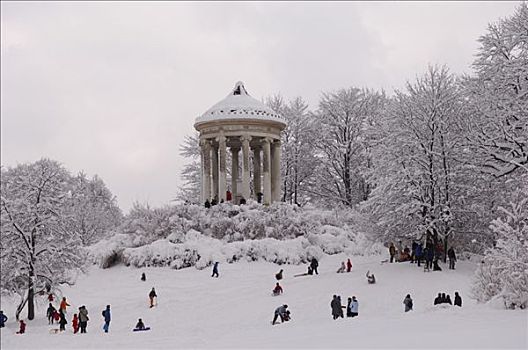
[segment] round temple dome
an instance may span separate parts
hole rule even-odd
[[[261,102],[250,96],[247,92],[242,82],[237,82],[231,93],[225,98],[213,106],[195,120],[195,129],[201,124],[219,120],[258,120],[274,122],[280,123],[283,129],[286,125],[286,121],[282,116],[276,113],[270,108]]]

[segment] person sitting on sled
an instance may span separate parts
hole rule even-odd
[[[282,292],[283,294],[283,290],[282,288],[279,284],[278,282],[277,282],[275,287],[272,292],[273,294],[273,296],[277,296],[281,294]]]
[[[145,326],[141,318],[139,318],[137,323],[135,327],[136,330],[144,330],[145,328]]]

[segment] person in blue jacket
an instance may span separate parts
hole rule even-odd
[[[103,327],[105,333],[108,333],[109,329],[109,325],[111,320],[111,316],[110,305],[107,305],[105,310],[102,313],[105,323]]]
[[[359,306],[358,302],[355,296],[353,296],[350,305],[350,317],[353,317],[358,316],[358,312]]]
[[[423,251],[423,247],[422,243],[419,243],[416,248],[415,255],[415,259],[417,262],[417,266],[420,267],[420,265],[422,257]]]
[[[8,317],[4,315],[3,311],[0,311],[0,328],[1,328],[5,327],[5,323],[8,319]]]
[[[212,276],[210,277],[219,277],[218,268],[219,262],[215,262],[213,268]]]

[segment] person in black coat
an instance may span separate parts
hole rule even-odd
[[[455,292],[454,303],[455,307],[456,306],[462,307],[462,300],[459,294],[457,293],[459,292]]]
[[[204,204],[205,208],[210,208],[211,206],[211,204],[207,198]]]
[[[213,268],[212,276],[210,277],[217,277],[218,279],[219,275],[218,268],[219,262],[215,262]]]
[[[281,280],[283,277],[283,269],[281,269],[275,276],[277,280]]]
[[[331,311],[333,319],[335,320],[342,315],[341,301],[338,299],[337,295],[334,295],[332,300],[330,304],[331,308]]]
[[[450,304],[451,305],[452,305],[452,301],[451,300],[450,295],[447,295],[446,299],[446,303]]]
[[[442,303],[442,298],[441,293],[438,293],[438,295],[434,300],[434,305],[437,305]]]
[[[146,281],[146,277],[145,273],[142,273],[141,277],[141,281]]]
[[[314,258],[316,257],[312,258],[310,266],[311,266],[312,270],[315,274],[318,274],[317,267],[318,269],[318,262],[316,258]]]
[[[418,245],[417,242],[413,241],[411,247],[411,263],[414,263],[416,260],[416,250]]]
[[[59,314],[60,318],[59,323],[60,327],[60,331],[65,331],[65,326],[67,323],[67,321],[65,315],[63,311],[63,309],[59,309]]]
[[[445,303],[447,302],[446,295],[447,294],[443,293],[441,295],[440,304]]]
[[[53,307],[52,303],[49,303],[49,304],[46,315],[47,315],[49,325],[54,323],[54,314],[56,311],[57,310]]]
[[[449,262],[449,269],[455,269],[456,255],[454,250],[453,247],[450,247],[447,253],[448,254]]]

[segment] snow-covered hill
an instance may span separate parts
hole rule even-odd
[[[353,273],[335,274],[341,261],[347,259],[344,255],[324,256],[320,263],[320,275],[293,278],[294,274],[306,272],[305,266],[277,265],[265,262],[220,264],[220,278],[210,278],[210,270],[155,268],[136,269],[120,266],[105,270],[94,268],[85,276],[81,276],[75,286],[62,289],[72,305],[69,309],[67,331],[62,334],[50,334],[45,314],[47,304],[43,296],[36,320],[29,322],[25,335],[15,335],[18,326],[13,319],[14,304],[2,297],[2,308],[10,318],[5,329],[1,329],[1,349],[9,349],[162,348],[418,348],[527,348],[527,311],[494,309],[488,305],[478,305],[468,297],[470,281],[475,266],[468,262],[460,262],[456,271],[449,271],[424,273],[422,269],[408,263],[380,265],[381,257],[354,257]],[[360,304],[358,318],[332,320],[329,303],[333,294],[340,294],[345,304],[348,296],[356,295]],[[73,335],[71,327],[71,313],[81,305],[86,305],[89,313],[88,333]],[[458,290],[463,299],[463,308],[441,305],[433,308],[432,302],[438,292],[453,294]],[[292,314],[292,321],[274,326],[270,324],[274,309],[284,303],[288,304]],[[286,292],[281,296],[273,298],[270,293],[275,283],[274,274],[282,267],[286,278],[281,282]],[[112,306],[112,320],[109,334],[103,334],[101,312],[107,303]],[[414,311],[404,314],[402,300],[408,292],[414,298]],[[151,310],[148,306],[148,294],[153,285],[158,293],[159,305]],[[142,318],[153,329],[148,332],[131,332],[138,318]],[[378,281],[377,285],[367,285],[365,275],[367,269],[375,273]],[[146,272],[147,282],[140,282],[141,272]]]

